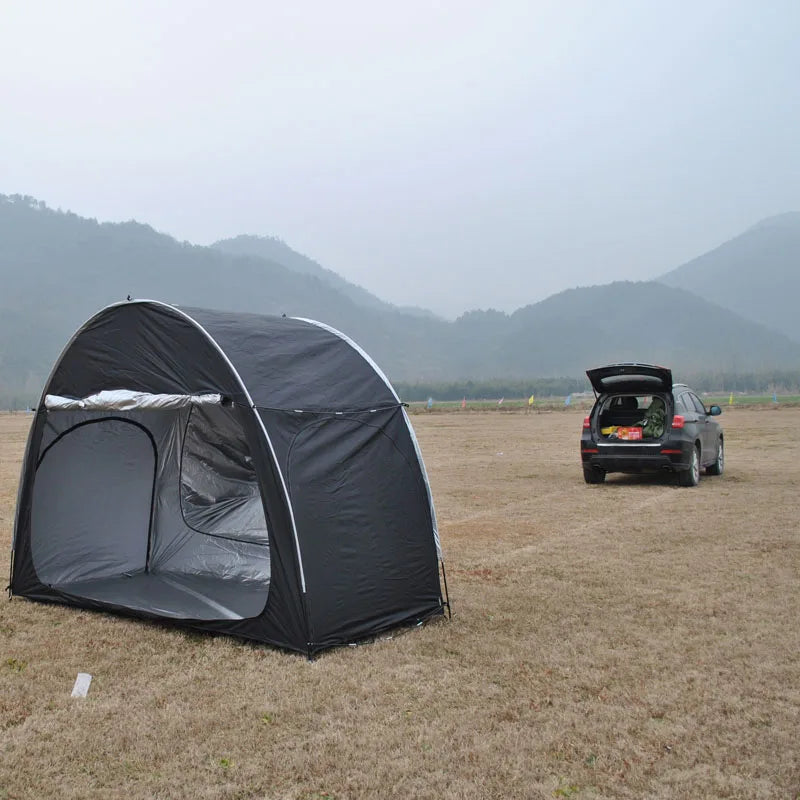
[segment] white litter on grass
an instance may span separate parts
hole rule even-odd
[[[87,673],[78,673],[71,695],[73,697],[86,697],[92,680],[92,675]]]

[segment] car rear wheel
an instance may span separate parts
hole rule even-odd
[[[712,464],[707,467],[706,472],[710,475],[722,475],[724,470],[724,446],[723,441],[721,438],[718,442],[717,454],[716,459]]]
[[[588,484],[599,484],[604,482],[606,475],[605,470],[584,466],[583,471],[585,482]]]
[[[692,451],[691,461],[688,469],[678,473],[679,485],[686,487],[693,487],[698,485],[700,474],[700,463],[699,448],[695,446]]]

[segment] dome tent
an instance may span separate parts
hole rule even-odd
[[[439,577],[440,546],[427,476],[407,414],[387,379],[365,353],[340,332],[311,320],[173,307],[156,301],[135,301],[108,306],[85,323],[71,339],[48,378],[30,433],[22,469],[12,549],[11,594],[175,622],[270,643],[309,654],[442,613],[445,605]]]

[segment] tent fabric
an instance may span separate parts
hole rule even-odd
[[[269,643],[311,654],[444,612],[439,575],[440,547],[430,489],[413,428],[390,383],[365,352],[340,332],[311,320],[178,308],[153,301],[134,301],[103,308],[74,335],[52,369],[31,429],[22,470],[12,550],[11,593],[30,598],[171,621]]]

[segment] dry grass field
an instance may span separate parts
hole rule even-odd
[[[800,408],[724,410],[728,469],[722,478],[703,477],[697,489],[679,489],[670,478],[612,476],[604,486],[585,486],[578,458],[581,411],[416,414],[413,419],[430,474],[440,522],[454,616],[371,644],[328,652],[314,661],[268,648],[112,616],[14,599],[0,603],[0,798],[292,798],[320,798],[800,798]],[[28,420],[0,414],[0,571],[7,573],[17,480]],[[79,670],[95,676],[87,699],[72,699],[69,693]]]

